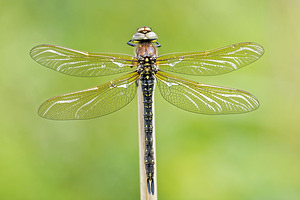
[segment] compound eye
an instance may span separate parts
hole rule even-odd
[[[150,40],[157,40],[158,39],[156,34],[154,32],[150,32],[146,34],[146,37]]]
[[[145,38],[145,34],[141,33],[135,33],[132,38],[133,41],[142,40]]]

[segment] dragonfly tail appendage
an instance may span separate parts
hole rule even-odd
[[[147,185],[148,193],[152,195],[154,195],[154,182],[153,178],[147,178]]]

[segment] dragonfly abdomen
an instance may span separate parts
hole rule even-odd
[[[146,72],[141,74],[141,78],[140,79],[143,93],[144,113],[144,119],[145,141],[145,152],[144,159],[145,167],[147,178],[147,183],[148,191],[150,194],[154,194],[154,184],[153,180],[154,174],[154,160],[153,139],[153,133],[152,118],[153,114],[152,107],[153,99],[154,79],[155,81],[153,74],[148,72]]]

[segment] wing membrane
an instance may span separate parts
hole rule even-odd
[[[137,65],[137,62],[135,58],[129,55],[123,54],[94,53],[90,53],[71,49],[63,47],[52,45],[40,45],[33,48],[30,52],[31,57],[36,61],[41,64],[47,67],[56,71],[70,75],[77,76],[98,76],[107,75],[130,71],[133,67]]]
[[[188,80],[182,78],[177,76],[173,75],[160,71],[158,71],[155,76],[157,77],[158,81],[158,87],[162,96],[170,103],[182,109],[192,112],[204,114],[226,114],[243,113],[255,110],[259,107],[259,103],[257,99],[251,94],[241,90],[215,86],[203,84]]]
[[[263,55],[264,51],[263,47],[258,44],[254,43],[240,43],[216,49],[200,52],[180,53],[176,53],[166,54],[161,56],[157,58],[157,63],[159,68],[163,70],[179,73],[191,75],[217,75],[227,73],[236,70],[253,62],[260,58]]]
[[[38,114],[42,117],[50,119],[60,120],[79,119],[86,119],[98,117],[111,113],[120,109],[128,104],[135,96],[137,90],[137,86],[136,81],[139,77],[139,74],[137,72],[133,72],[119,78],[96,87],[84,90],[55,97],[48,100],[41,105],[39,109]]]

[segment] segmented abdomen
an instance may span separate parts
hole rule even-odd
[[[147,183],[148,191],[150,194],[154,194],[154,184],[153,180],[154,176],[154,161],[153,140],[153,135],[152,118],[153,114],[152,109],[152,105],[153,101],[152,100],[154,85],[154,79],[155,81],[153,74],[148,72],[146,72],[141,74],[141,78],[140,79],[143,93],[144,113],[144,119],[145,141],[145,152],[144,159],[147,178]]]

